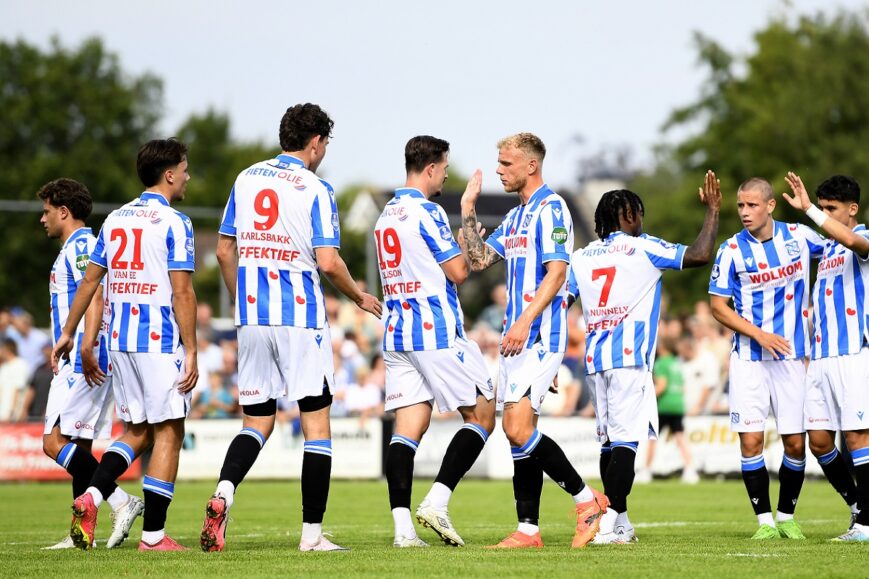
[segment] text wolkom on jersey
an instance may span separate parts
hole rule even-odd
[[[380,275],[388,314],[384,321],[385,329],[382,349],[389,351],[417,351],[449,348],[453,345],[456,335],[464,337],[462,317],[455,284],[446,278],[440,264],[460,254],[461,250],[454,239],[445,213],[439,205],[428,201],[419,190],[410,188],[396,189],[394,198],[388,202],[376,224],[374,234],[378,252]]]
[[[139,198],[110,213],[103,224],[91,260],[98,265],[107,269],[106,283],[112,311],[110,324],[109,350],[126,352],[174,353],[180,345],[180,336],[172,305],[173,294],[169,271],[194,271],[194,242],[192,224],[189,218],[171,207],[162,195],[145,191]],[[188,343],[188,348],[197,346]]]
[[[574,241],[571,216],[563,199],[543,184],[530,198],[526,205],[519,205],[511,210],[497,229],[487,238],[486,243],[505,260],[507,269],[507,301],[503,333],[507,332],[532,300],[546,273],[545,263],[552,261],[564,261],[569,263]],[[525,349],[530,348],[539,341],[544,351],[563,353],[566,349],[567,335],[566,318],[567,292],[565,283],[542,314],[532,323]]]
[[[57,341],[65,324],[78,287],[82,280],[90,258],[97,241],[90,228],[84,227],[73,232],[63,245],[52,267],[49,287],[50,293],[52,334],[53,344]],[[76,330],[73,347],[69,354],[74,373],[82,373],[82,369],[79,351],[81,339],[84,331],[84,318],[82,318]],[[108,352],[105,331],[101,331],[94,352],[100,366],[104,373],[108,368]]]
[[[569,284],[571,292],[581,300],[587,333],[585,366],[588,375],[611,369],[638,366],[651,367],[654,356],[660,312],[662,270],[681,269],[686,246],[673,244],[645,234],[635,237],[620,231],[573,253]]]
[[[336,200],[331,186],[306,168],[301,160],[283,153],[275,159],[257,163],[239,174],[230,195],[219,232],[224,235],[236,237],[239,263],[236,292],[235,325],[263,325],[323,328],[326,323],[324,300],[314,249],[318,247],[340,247],[340,231]]]
[[[826,241],[818,270],[812,297],[814,337],[812,344],[812,359],[857,354],[867,343],[867,336],[866,302],[866,282],[869,278],[869,259],[863,259],[837,241],[831,239]],[[856,234],[869,239],[869,231],[861,224],[853,229]]]
[[[824,241],[817,233],[802,224],[788,224],[775,221],[772,239],[760,242],[744,229],[723,243],[718,252],[711,274],[708,293],[733,299],[736,313],[764,331],[782,336],[792,344],[792,353],[783,358],[803,358],[809,354],[808,319],[808,294],[807,289],[811,257],[820,257]],[[734,337],[734,350],[740,359],[755,361],[776,359],[756,341],[737,333]]]

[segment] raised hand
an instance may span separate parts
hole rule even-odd
[[[720,187],[720,180],[716,178],[715,173],[709,169],[705,176],[704,186],[698,189],[700,201],[706,206],[716,210],[720,209],[722,197]]]
[[[461,204],[464,205],[474,206],[476,203],[480,195],[482,186],[482,173],[480,169],[477,169],[470,178],[461,199]]]
[[[782,195],[789,204],[796,209],[806,211],[812,204],[807,191],[800,177],[796,174],[789,171],[785,178],[792,191],[793,195],[789,195],[786,191]]]

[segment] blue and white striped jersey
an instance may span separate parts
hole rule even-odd
[[[719,249],[711,274],[709,294],[733,298],[735,312],[764,331],[782,336],[792,344],[792,353],[786,358],[803,358],[809,355],[808,310],[808,283],[811,257],[820,257],[824,246],[824,239],[807,226],[775,221],[773,237],[765,242],[758,241],[746,230],[741,231],[724,242]],[[737,333],[734,337],[733,347],[740,359],[754,361],[775,359],[772,354],[762,348],[758,342]]]
[[[812,359],[857,354],[869,341],[869,323],[866,306],[866,287],[869,282],[869,259],[864,259],[834,240],[828,239],[824,247],[823,254],[819,264],[812,297],[814,338],[812,342]],[[861,224],[854,228],[855,233],[869,240],[869,230]]]
[[[110,213],[103,224],[91,260],[108,271],[104,282],[107,286],[111,312],[109,347],[112,351],[132,352],[175,353],[180,343],[180,335],[172,304],[173,294],[169,271],[194,271],[194,242],[192,224],[188,217],[171,207],[162,195],[145,191],[139,198]],[[185,345],[196,348],[195,344]]]
[[[315,253],[317,247],[340,247],[340,227],[334,191],[331,186],[305,167],[302,161],[290,155],[281,154],[277,158],[257,163],[239,174],[231,191],[219,232],[236,238],[238,250],[238,267],[235,316],[236,325],[261,325],[321,328],[326,325],[325,305]]]
[[[507,271],[507,301],[503,334],[507,332],[533,298],[546,273],[545,264],[550,261],[563,261],[569,263],[574,241],[571,215],[563,198],[543,184],[530,198],[527,204],[513,208],[494,232],[487,238],[486,243],[505,260]],[[566,351],[567,333],[566,318],[567,296],[567,283],[565,283],[542,314],[533,322],[525,348],[530,348],[539,342],[545,351],[562,352]]]
[[[82,227],[73,232],[63,245],[52,267],[49,286],[51,306],[51,324],[53,345],[57,342],[68,317],[69,311],[97,241],[89,227]],[[69,360],[75,373],[83,373],[79,352],[84,330],[84,318],[81,319],[75,332],[73,347],[69,355]],[[105,332],[101,331],[93,351],[101,369],[105,372],[109,372],[109,359]]]
[[[384,351],[416,351],[450,348],[453,344],[456,336],[464,337],[462,310],[457,295],[456,285],[447,278],[440,264],[462,254],[455,241],[445,212],[438,204],[428,201],[419,189],[401,188],[396,190],[394,198],[388,202],[376,223],[374,233],[386,309],[383,347]]]
[[[617,368],[641,366],[651,368],[654,358],[660,314],[662,270],[681,270],[686,246],[672,243],[644,234],[637,237],[618,231],[575,252],[571,260],[569,292],[581,301],[586,327],[586,373],[591,374]]]

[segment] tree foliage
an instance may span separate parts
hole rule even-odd
[[[646,199],[646,230],[675,241],[691,243],[700,227],[704,210],[696,195],[706,169],[711,167],[720,178],[725,196],[719,235],[721,241],[742,228],[735,209],[735,195],[740,183],[753,176],[768,178],[778,192],[786,189],[784,177],[789,169],[798,172],[811,189],[832,173],[850,174],[869,187],[869,107],[869,12],[839,12],[831,16],[821,13],[794,19],[776,18],[754,36],[756,50],[745,58],[731,54],[713,40],[699,34],[695,37],[699,61],[710,72],[697,101],[673,112],[664,128],[694,129],[692,134],[674,146],[660,150],[654,170],[638,176],[631,185]],[[694,299],[703,299],[708,282],[708,268],[675,275],[667,287],[675,307],[687,307]],[[799,219],[785,203],[779,203],[775,216],[783,221]]]
[[[0,197],[11,199],[33,201],[38,188],[47,181],[63,176],[74,178],[86,184],[97,202],[123,202],[140,189],[135,171],[135,156],[139,145],[152,135],[161,112],[162,82],[151,74],[132,77],[123,72],[116,56],[107,52],[100,40],[87,40],[75,50],[65,49],[55,38],[46,52],[21,40],[13,43],[0,42],[0,108],[3,112],[3,121],[0,125]],[[46,324],[48,319],[47,276],[58,250],[56,241],[47,239],[39,223],[39,214],[4,212],[0,214],[0,228],[4,233],[3,248],[5,265],[0,271],[0,303],[21,305],[33,312],[39,324]],[[102,222],[102,217],[93,217],[90,224],[96,227]]]

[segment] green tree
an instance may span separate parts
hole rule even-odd
[[[799,173],[810,188],[833,173],[848,173],[869,185],[869,149],[865,144],[869,139],[869,10],[799,17],[795,19],[775,18],[755,36],[756,51],[744,58],[729,53],[714,40],[698,34],[695,39],[700,62],[710,71],[698,101],[674,111],[664,128],[696,128],[696,132],[673,147],[660,150],[654,170],[638,176],[630,185],[643,194],[647,207],[646,230],[675,241],[690,243],[699,229],[704,209],[697,199],[697,190],[708,167],[720,177],[725,195],[719,238],[720,242],[742,228],[735,207],[735,194],[740,183],[756,175],[768,179],[777,191],[785,190],[784,174],[791,169]],[[708,268],[674,275],[666,286],[675,309],[688,308],[694,299],[704,299],[708,282]],[[782,221],[800,219],[785,203],[779,203],[775,216]]]
[[[141,188],[135,173],[135,155],[139,145],[154,134],[154,128],[161,112],[162,82],[152,74],[130,76],[122,71],[117,57],[107,51],[99,39],[89,39],[70,51],[54,39],[49,49],[44,51],[23,41],[0,42],[0,108],[3,112],[3,121],[0,125],[0,196],[6,199],[36,201],[35,192],[46,182],[64,175],[86,183],[97,202],[121,203]],[[0,269],[0,304],[19,304],[33,312],[39,325],[48,323],[47,277],[58,249],[56,241],[48,240],[39,224],[39,212],[29,214],[2,212],[0,217],[6,266]],[[96,215],[90,222],[95,228],[103,219]]]

